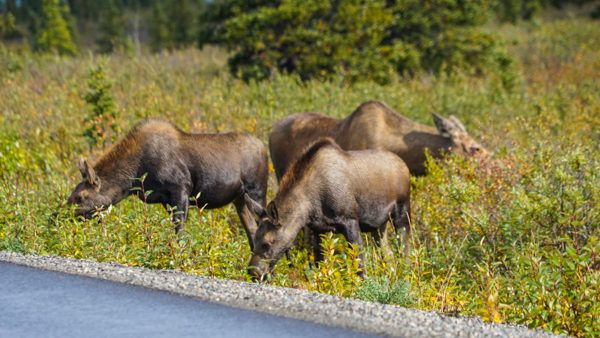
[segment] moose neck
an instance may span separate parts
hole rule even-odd
[[[311,210],[310,200],[303,194],[293,189],[286,194],[285,198],[281,199],[275,199],[278,206],[280,223],[285,227],[286,239],[290,247],[300,231],[308,222]]]
[[[96,165],[94,169],[95,169],[100,179],[104,193],[111,199],[112,204],[115,204],[125,198],[131,193],[137,173],[137,169],[139,165],[139,161],[136,156],[129,156],[117,159],[113,161],[109,161],[103,157]]]
[[[451,150],[452,145],[452,141],[450,138],[439,133],[436,129],[425,126],[426,128],[420,130],[416,130],[403,135],[404,142],[408,156],[405,157],[410,158],[410,154],[418,154],[423,157],[427,148],[433,157],[438,157],[443,153]]]

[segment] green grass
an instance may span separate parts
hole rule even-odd
[[[510,52],[516,59],[515,80],[509,89],[500,78],[420,76],[382,86],[372,83],[347,84],[341,79],[302,83],[297,77],[280,75],[261,83],[245,83],[231,77],[224,68],[225,55],[217,50],[189,50],[167,54],[144,55],[136,59],[117,55],[102,57],[90,55],[73,58],[33,55],[0,47],[0,207],[0,249],[39,254],[53,254],[162,269],[174,269],[202,275],[247,281],[246,268],[251,253],[233,206],[213,211],[192,210],[183,234],[175,235],[166,210],[129,198],[102,214],[101,221],[81,221],[72,217],[72,210],[61,205],[80,178],[75,164],[80,156],[97,157],[101,149],[90,150],[83,135],[85,118],[92,112],[84,100],[90,70],[102,64],[113,85],[111,95],[119,112],[118,123],[123,132],[144,116],[165,117],[187,130],[215,132],[238,130],[250,132],[265,140],[272,122],[294,112],[317,111],[341,118],[366,100],[381,100],[409,118],[432,125],[430,112],[458,115],[474,135],[495,152],[496,166],[484,168],[469,160],[452,157],[430,165],[430,176],[413,179],[412,249],[407,259],[396,246],[394,257],[387,257],[366,238],[365,259],[369,278],[364,281],[356,277],[358,249],[348,247],[340,236],[328,236],[324,242],[326,260],[317,268],[310,267],[310,252],[296,248],[277,265],[273,284],[404,305],[422,309],[479,316],[488,321],[520,323],[558,333],[592,337],[600,333],[600,42],[600,27],[596,22],[574,19],[520,27],[504,26],[498,30],[514,41]]]

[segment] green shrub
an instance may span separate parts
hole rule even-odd
[[[89,71],[88,91],[85,96],[85,100],[91,108],[91,113],[85,119],[86,128],[83,133],[91,148],[100,145],[104,146],[108,143],[115,141],[119,131],[119,127],[117,119],[118,115],[114,102],[110,92],[112,85],[110,81],[106,78],[104,67],[101,65]]]
[[[403,281],[397,281],[394,283],[390,283],[389,279],[385,278],[367,278],[359,288],[355,291],[354,296],[357,298],[367,301],[376,302],[386,304],[393,304],[406,307],[412,305],[413,301],[410,292],[410,283]]]
[[[71,55],[77,53],[77,47],[73,41],[73,33],[69,28],[69,20],[71,20],[68,4],[63,4],[58,0],[42,0],[42,15],[41,26],[38,31],[35,43],[36,49],[46,52]]]
[[[516,39],[511,48],[520,81],[511,91],[503,90],[502,79],[494,76],[478,77],[474,71],[458,71],[452,76],[419,75],[382,85],[368,81],[349,84],[341,74],[326,81],[300,79],[298,75],[275,74],[268,81],[248,82],[232,77],[224,66],[225,53],[211,49],[144,55],[136,59],[111,54],[102,65],[111,78],[110,96],[119,111],[119,126],[124,132],[143,117],[163,117],[186,129],[205,132],[246,131],[266,140],[273,122],[289,114],[316,110],[335,117],[343,117],[368,99],[382,100],[408,118],[431,125],[431,111],[457,115],[473,135],[495,153],[494,162],[486,164],[456,156],[429,162],[429,176],[412,178],[411,250],[406,258],[397,240],[390,240],[393,254],[387,257],[372,242],[370,235],[363,235],[366,281],[356,277],[359,251],[337,234],[325,237],[325,262],[314,268],[311,251],[296,247],[277,264],[272,284],[349,297],[372,287],[384,299],[409,285],[409,307],[451,314],[476,315],[487,321],[526,324],[530,327],[579,336],[597,336],[600,329],[599,314],[600,162],[600,73],[599,28],[595,22],[575,19],[524,27],[502,26],[498,31]],[[0,93],[0,179],[0,250],[60,255],[155,268],[167,268],[208,276],[248,281],[246,270],[250,255],[247,239],[233,206],[212,210],[192,209],[183,232],[175,236],[167,209],[129,198],[101,214],[103,222],[75,220],[70,207],[60,207],[80,178],[75,164],[78,157],[88,155],[89,149],[81,134],[87,127],[82,118],[91,111],[84,97],[88,90],[89,66],[97,61],[95,56],[61,57],[13,53],[10,61],[0,60],[0,68],[18,59],[18,67],[0,69]],[[273,178],[269,195],[274,196],[276,186]]]
[[[340,72],[350,81],[374,80],[380,83],[388,83],[398,74],[412,74],[423,71],[450,72],[457,70],[468,70],[502,72],[509,70],[510,59],[498,43],[499,37],[477,30],[478,26],[485,22],[489,6],[487,2],[469,1],[465,2],[431,1],[424,6],[421,1],[409,0],[389,2],[380,0],[324,1],[301,1],[297,0],[267,1],[245,4],[233,0],[217,2],[209,6],[202,31],[206,32],[200,43],[215,42],[227,45],[233,53],[229,61],[231,71],[245,79],[264,79],[272,76],[275,71],[299,74],[302,79],[321,78]]]

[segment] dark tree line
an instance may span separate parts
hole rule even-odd
[[[29,0],[0,0],[0,39],[9,42],[29,43],[35,50],[72,54],[83,47],[105,53],[141,48],[142,45],[148,45],[154,50],[181,48],[197,44],[197,22],[204,4],[204,0]]]
[[[384,82],[393,74],[411,74],[422,71],[439,73],[460,70],[479,74],[489,71],[505,72],[512,60],[502,51],[502,43],[494,34],[478,29],[492,17],[502,21],[515,22],[535,18],[545,7],[560,7],[566,4],[583,4],[591,0],[313,0],[0,0],[0,39],[10,42],[27,43],[36,51],[75,55],[80,49],[91,49],[101,53],[140,51],[144,46],[153,51],[168,50],[211,44],[223,45],[232,53],[228,63],[233,73],[247,79],[268,78],[274,71],[298,73],[303,79],[327,76],[334,73],[342,74],[351,80],[368,79]]]

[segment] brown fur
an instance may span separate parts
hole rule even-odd
[[[434,115],[437,128],[417,123],[403,117],[381,102],[370,101],[362,104],[346,118],[339,120],[313,113],[296,114],[286,117],[275,123],[269,136],[269,147],[276,174],[279,180],[302,152],[306,146],[321,137],[332,137],[344,150],[384,149],[395,153],[403,159],[413,175],[425,175],[425,154],[428,150],[433,157],[440,157],[446,152],[454,152],[479,158],[489,158],[489,153],[470,137],[458,119],[452,116],[447,119]]]
[[[334,147],[339,149],[339,147],[332,138],[327,137],[319,139],[307,148],[304,152],[294,163],[291,167],[286,175],[282,179],[279,185],[278,193],[284,193],[292,187],[298,178],[303,176],[304,172],[308,169],[314,156],[321,148],[325,146],[329,146]]]
[[[256,226],[254,219],[245,206],[243,195],[248,194],[264,205],[266,195],[268,170],[266,151],[260,140],[250,135],[239,133],[213,134],[188,134],[166,121],[151,119],[137,123],[126,136],[101,156],[93,167],[83,159],[79,165],[84,180],[74,190],[67,202],[78,205],[77,214],[90,217],[97,208],[102,208],[116,203],[131,194],[137,195],[146,203],[159,203],[176,207],[177,211],[173,217],[177,230],[181,229],[187,217],[189,198],[199,196],[196,203],[199,207],[218,208],[233,202],[247,232],[251,245]],[[141,193],[142,188],[146,192],[152,190],[148,195]],[[137,179],[146,175],[143,182]]]
[[[270,271],[280,256],[290,248],[298,233],[303,227],[308,226],[313,232],[314,249],[316,262],[321,259],[320,234],[331,231],[342,233],[350,243],[362,245],[360,231],[372,233],[377,240],[385,241],[385,227],[390,217],[396,229],[405,228],[405,249],[410,226],[408,221],[410,210],[410,184],[409,171],[404,162],[392,152],[381,150],[344,151],[330,137],[317,141],[306,149],[300,157],[285,174],[281,181],[281,186],[274,199],[269,204],[266,210],[250,198],[246,198],[247,205],[256,215],[260,223],[255,238],[255,247],[248,271],[256,278],[260,278]]]

